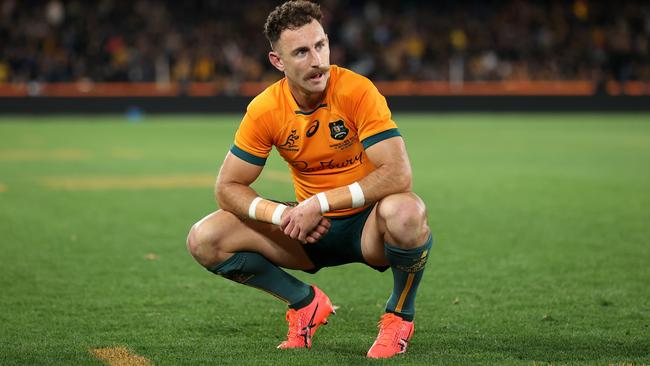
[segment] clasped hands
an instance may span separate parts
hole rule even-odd
[[[308,243],[312,244],[318,241],[328,232],[331,225],[330,220],[322,215],[320,205],[318,201],[314,196],[293,207],[288,207],[284,212],[282,216],[280,227],[286,235],[299,241],[304,244]]]

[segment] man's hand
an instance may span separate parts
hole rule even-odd
[[[286,209],[281,221],[280,227],[286,235],[303,243],[314,243],[320,239],[329,230],[330,222],[322,216],[318,200],[312,197],[302,202],[296,207]]]
[[[306,238],[306,242],[311,244],[315,243],[323,237],[328,232],[331,225],[330,220],[322,216],[320,221],[316,228],[309,233]]]

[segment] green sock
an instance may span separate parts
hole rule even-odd
[[[225,261],[207,269],[216,274],[245,285],[263,290],[288,303],[290,308],[298,309],[309,304],[314,297],[314,293],[313,288],[284,271],[260,254],[253,252],[237,252]]]
[[[423,246],[410,249],[405,249],[394,247],[385,242],[385,255],[391,267],[393,275],[394,283],[393,291],[386,305],[386,312],[394,313],[400,316],[405,320],[412,321],[415,314],[415,299],[418,286],[423,274],[428,257],[429,250],[432,246],[432,235]]]

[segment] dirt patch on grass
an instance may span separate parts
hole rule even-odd
[[[150,366],[153,364],[147,358],[132,353],[124,347],[111,347],[107,348],[89,349],[91,354],[109,366]]]
[[[146,176],[134,177],[130,176],[120,177],[49,177],[44,179],[42,183],[45,187],[55,190],[104,190],[127,189],[164,189],[187,188],[200,188],[213,187],[215,182],[215,175],[211,174],[202,175],[198,174],[195,175],[153,176]],[[260,178],[278,182],[291,183],[291,178],[288,173],[271,171]]]
[[[178,176],[153,176],[131,177],[54,177],[46,178],[42,183],[48,188],[58,190],[102,190],[125,189],[162,189],[185,188],[197,188],[210,187],[214,185],[215,179],[214,175],[180,175]]]
[[[263,170],[259,179],[285,183],[292,183],[293,181],[291,176],[289,172],[285,171],[271,170]]]
[[[132,160],[142,160],[144,156],[144,152],[140,150],[136,149],[126,148],[113,148],[110,152],[110,156],[115,159]]]
[[[0,193],[6,192],[8,189],[6,185],[0,182]]]
[[[36,149],[15,149],[13,150],[0,150],[0,161],[72,161],[87,160],[92,157],[90,152],[78,149],[54,149],[50,150]]]

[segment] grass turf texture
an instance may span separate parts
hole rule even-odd
[[[389,294],[392,277],[356,264],[323,270],[314,276],[296,272],[296,276],[319,285],[341,309],[317,334],[312,351],[283,352],[274,348],[285,336],[284,305],[265,293],[218,278],[198,266],[185,250],[185,237],[190,225],[214,209],[211,182],[230,143],[240,116],[148,116],[140,123],[127,123],[123,117],[84,117],[37,118],[1,117],[0,121],[0,338],[0,365],[54,364],[100,365],[89,349],[123,346],[159,365],[236,364],[388,364],[394,361],[369,361],[363,357],[376,335],[376,324]],[[593,364],[650,363],[650,116],[646,114],[435,114],[394,116],[407,143],[414,170],[414,189],[427,203],[436,240],[418,296],[415,337],[400,364]],[[208,177],[193,185],[113,187],[59,186],[46,185],[51,179],[83,180],[164,180],[169,176]],[[282,172],[286,165],[274,154],[267,164],[273,178],[255,183],[260,193],[278,199],[292,199],[292,189]]]

